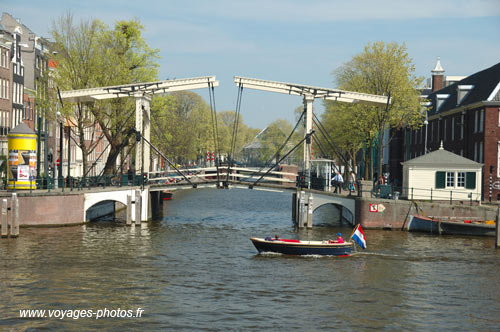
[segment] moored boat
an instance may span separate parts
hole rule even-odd
[[[161,196],[163,200],[171,200],[173,197],[173,193],[172,191],[164,190],[161,192]]]
[[[336,243],[336,242],[330,240],[318,241],[304,241],[292,239],[258,238],[251,237],[250,239],[259,252],[271,252],[289,255],[323,255],[346,256],[350,255],[353,250],[353,242]]]
[[[420,215],[412,215],[408,227],[409,231],[425,232],[439,234],[461,235],[482,236],[495,236],[495,228],[496,226],[494,221],[468,220],[458,220],[446,218],[428,217]]]

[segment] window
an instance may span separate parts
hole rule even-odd
[[[478,132],[483,132],[484,128],[484,110],[480,110],[482,111],[479,111],[479,125]]]
[[[500,141],[498,141],[497,144],[497,177],[500,177]]]
[[[465,187],[465,172],[457,172],[457,187],[461,187],[461,188]]]
[[[475,111],[474,114],[474,133],[477,133],[478,131],[478,126],[479,122],[478,117],[478,111]]]
[[[443,136],[443,141],[446,141],[446,136],[448,136],[448,132],[446,130],[446,124],[448,123],[448,119],[444,119],[444,123]]]
[[[455,118],[454,116],[451,120],[451,140],[453,141],[455,138]]]
[[[483,157],[483,142],[481,142],[483,141],[479,142],[479,153],[478,151],[479,157],[477,158],[479,158],[478,162],[482,163],[484,162]]]
[[[454,187],[455,185],[455,173],[453,172],[446,172],[446,187]]]
[[[465,124],[464,119],[464,114],[461,115],[460,132],[460,139],[463,139],[464,137],[464,128]]]

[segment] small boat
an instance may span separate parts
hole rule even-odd
[[[293,239],[269,238],[271,237],[264,238],[256,238],[252,237],[250,239],[259,252],[271,252],[289,255],[323,255],[346,256],[350,255],[353,250],[353,242],[336,243],[336,242],[330,240],[318,241],[304,241]]]
[[[173,193],[172,191],[164,190],[161,192],[161,196],[163,200],[171,200],[173,197]]]
[[[481,236],[495,236],[495,222],[492,220],[487,221],[475,220],[459,220],[447,218],[428,217],[420,215],[411,215],[408,227],[408,231],[426,232],[430,233],[439,234],[464,235]]]

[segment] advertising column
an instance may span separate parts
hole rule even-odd
[[[7,189],[36,189],[36,166],[37,162],[36,157],[36,133],[23,123],[22,123],[8,133],[8,148],[9,152],[8,169],[8,182]]]

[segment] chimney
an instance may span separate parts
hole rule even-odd
[[[441,65],[440,60],[440,56],[439,58],[438,56],[437,61],[435,68],[431,71],[432,75],[432,92],[442,89],[444,86],[443,82],[444,80],[444,70]]]

